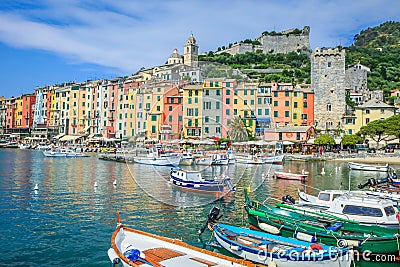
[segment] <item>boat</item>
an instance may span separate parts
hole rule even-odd
[[[7,148],[19,148],[19,143],[15,141],[9,141],[11,142],[7,142],[4,147]]]
[[[360,163],[352,162],[348,162],[348,167],[352,170],[356,170],[371,171],[384,172],[388,172],[389,168],[389,164],[383,165],[375,165]]]
[[[196,157],[194,160],[194,162],[196,165],[209,166],[212,164],[212,157],[210,156],[199,156],[201,157]]]
[[[375,225],[363,225],[357,222],[337,217],[332,215],[320,214],[304,214],[285,208],[260,203],[249,199],[247,190],[245,190],[245,208],[251,228],[286,237],[295,237],[300,240],[309,241],[314,240],[318,243],[335,246],[346,247],[353,246],[353,248],[359,252],[363,252],[387,254],[398,254],[399,230]]]
[[[264,163],[275,164],[277,164],[282,165],[284,160],[284,154],[280,154],[282,155],[271,156],[267,156],[263,158]]]
[[[181,157],[179,165],[190,166],[193,164],[194,160],[193,154],[189,153],[183,152],[185,153],[181,153]]]
[[[237,163],[248,164],[264,164],[264,162],[263,158],[256,155],[252,155],[250,154],[248,155],[237,155],[236,157],[236,161]]]
[[[365,224],[369,224],[395,227],[399,225],[398,214],[397,208],[393,205],[393,201],[386,199],[369,196],[365,194],[360,194],[340,192],[340,190],[329,190],[321,191],[317,197],[307,194],[304,192],[299,190],[299,203],[291,203],[295,209],[302,213],[307,213],[310,211],[314,213],[324,213],[336,216],[342,218],[356,221]]]
[[[247,229],[230,225],[222,224],[215,224],[213,228],[213,234],[218,243],[225,249],[239,257],[255,262],[274,266],[285,267],[307,267],[316,265],[320,266],[339,267],[350,267],[353,259],[353,250],[346,248],[338,248],[334,246],[329,246],[276,235]]]
[[[217,153],[213,154],[212,155],[212,161],[211,165],[227,165],[229,164],[229,160],[227,156],[227,154]]]
[[[193,266],[240,267],[249,266],[257,267],[262,265],[256,264],[246,260],[234,258],[211,251],[192,246],[180,240],[168,238],[131,228],[126,227],[121,224],[119,214],[118,217],[118,224],[111,237],[111,248],[109,248],[107,253],[111,262],[114,266],[118,266],[120,263],[124,266],[130,266],[157,267],[166,266],[170,267]]]
[[[18,147],[20,148],[18,149],[30,149],[31,147],[31,145],[30,144],[20,143]]]
[[[176,167],[179,165],[180,161],[180,155],[174,154],[169,155],[167,154],[162,155],[157,152],[158,151],[152,151],[154,152],[150,152],[145,156],[147,157],[143,157],[137,156],[139,157],[133,157],[133,161],[136,163],[148,165],[159,166],[171,166]]]
[[[76,152],[70,149],[62,148],[55,148],[53,147],[49,150],[47,150],[43,151],[43,155],[47,157],[68,157],[72,158],[81,157],[87,157],[87,155],[83,153],[79,152]]]
[[[304,173],[305,174],[300,174],[288,172],[276,171],[274,173],[274,177],[277,179],[295,180],[305,181],[308,177],[308,175]]]
[[[229,164],[235,164],[236,162],[236,158],[234,152],[232,150],[228,150],[227,153],[228,158],[229,162]]]
[[[231,182],[231,180],[228,176],[221,179],[217,179],[207,180],[203,179],[200,171],[188,170],[171,170],[170,175],[170,182],[174,185],[180,188],[192,191],[206,193],[218,193],[231,192],[235,191],[235,189]]]

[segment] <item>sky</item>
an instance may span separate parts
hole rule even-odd
[[[350,46],[353,42],[354,36],[364,29],[377,26],[386,21],[400,21],[400,1],[392,0],[236,0],[153,0],[146,1],[128,0],[0,0],[0,96],[10,97],[33,92],[38,87],[74,81],[81,82],[88,80],[107,79],[134,74],[142,67],[151,67],[164,64],[175,48],[183,55],[183,46],[191,33],[196,38],[200,53],[204,52],[215,51],[220,47],[247,39],[256,39],[265,31],[280,31],[295,28],[301,29],[305,26],[310,26],[310,40],[311,48],[323,47]]]

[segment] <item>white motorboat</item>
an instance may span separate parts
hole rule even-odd
[[[236,161],[237,163],[248,164],[264,164],[263,158],[256,155],[252,155],[248,154],[250,155],[237,155],[236,157]]]
[[[212,164],[212,157],[210,156],[199,156],[201,157],[196,157],[194,160],[194,162],[196,165],[209,166]]]
[[[55,148],[53,147],[49,150],[47,150],[43,151],[43,155],[47,157],[69,157],[73,158],[78,157],[87,157],[87,155],[83,153],[79,152],[76,152],[72,150],[64,148]]]
[[[229,164],[229,160],[227,156],[227,154],[223,153],[213,153],[215,154],[211,154],[212,158],[212,164],[210,165],[227,165]]]
[[[399,222],[397,218],[397,210],[392,201],[385,199],[373,197],[369,197],[366,195],[358,195],[344,192],[340,190],[327,190],[321,191],[318,195],[318,197],[310,195],[298,190],[299,198],[298,203],[293,203],[293,206],[313,213],[326,213],[349,220],[353,220],[365,224],[376,224],[386,226],[398,226]]]
[[[169,155],[166,154],[161,156],[157,151],[153,151],[155,152],[150,152],[144,157],[133,157],[133,161],[136,163],[148,165],[159,166],[171,166],[176,167],[179,165],[181,157],[177,154],[173,154]]]
[[[30,144],[20,143],[18,147],[20,148],[18,149],[30,149],[31,147],[31,145]]]
[[[263,162],[265,163],[272,164],[277,164],[282,165],[283,163],[284,158],[284,154],[280,154],[282,155],[271,156],[267,156],[263,158]]]
[[[181,153],[181,159],[179,165],[189,166],[193,164],[194,160],[194,156],[190,153],[189,153],[183,152],[185,153]]]

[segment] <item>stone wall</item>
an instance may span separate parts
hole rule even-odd
[[[318,48],[313,51],[311,58],[311,86],[314,93],[314,108],[316,127],[323,130],[328,128],[333,129],[342,128],[342,117],[345,112],[346,103],[345,100],[345,50],[333,49],[320,49]]]

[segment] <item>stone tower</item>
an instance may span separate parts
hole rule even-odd
[[[324,49],[316,48],[311,55],[311,86],[314,92],[314,110],[315,124],[316,128],[323,130],[332,129],[338,129],[342,128],[342,118],[345,113],[346,108],[345,71],[345,50],[341,50],[337,48],[333,49]]]
[[[190,66],[194,67],[198,67],[198,46],[196,42],[196,40],[193,36],[193,34],[191,34],[191,35],[186,42],[185,46],[184,47],[184,64]]]

